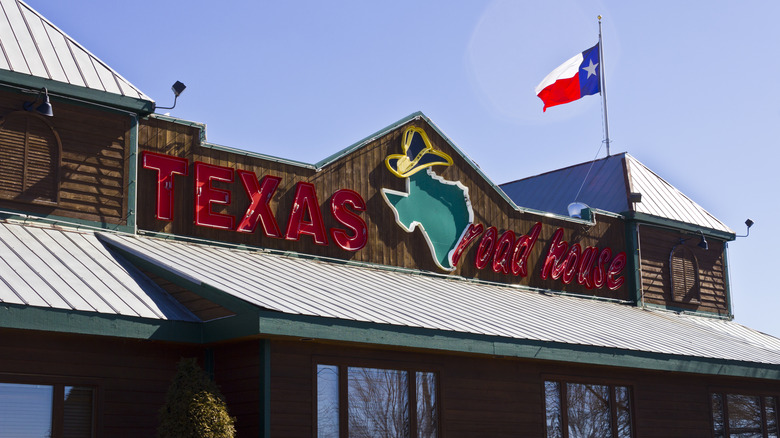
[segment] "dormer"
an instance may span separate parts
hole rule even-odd
[[[139,118],[153,112],[155,102],[78,43],[22,1],[0,2],[0,38],[4,45],[0,59],[0,210],[6,214],[23,215],[104,228],[134,230],[135,212],[135,187],[131,182],[134,178]]]
[[[564,214],[569,203],[576,201],[584,203],[594,210],[617,214],[625,219],[627,243],[634,254],[632,292],[636,305],[660,307],[675,311],[708,313],[726,317],[731,317],[726,264],[726,243],[735,239],[735,232],[628,153],[623,153],[500,185],[506,194],[520,206]]]

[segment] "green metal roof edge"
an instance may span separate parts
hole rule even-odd
[[[0,327],[7,328],[117,337],[137,339],[159,340],[192,343],[198,343],[202,340],[201,323],[184,321],[162,320],[111,314],[50,308],[45,308],[4,303],[0,305]]]
[[[712,375],[780,380],[780,365],[676,355],[603,347],[519,339],[380,324],[260,311],[259,330],[261,335],[287,336],[296,338],[378,345],[519,358],[650,370],[705,374]]]
[[[0,84],[6,84],[14,88],[28,87],[32,90],[39,90],[46,87],[51,98],[73,98],[110,107],[143,115],[153,113],[156,104],[152,101],[124,96],[101,90],[97,90],[21,73],[0,69]]]
[[[78,230],[83,229],[87,229],[91,231],[111,231],[129,233],[133,233],[135,228],[131,225],[112,224],[108,223],[53,215],[37,215],[26,212],[10,209],[0,209],[0,220],[6,220],[19,222],[24,224],[29,222],[69,227]]]
[[[202,142],[206,140],[206,123],[192,121],[168,115],[162,114],[152,113],[147,116],[148,118],[164,120],[165,121],[199,129],[200,132],[199,137]]]
[[[674,229],[674,230],[691,232],[697,234],[702,233],[706,236],[721,239],[725,241],[732,241],[736,239],[736,234],[699,226],[666,218],[662,218],[657,216],[639,212],[625,212],[624,215],[629,219],[634,220],[641,224],[656,225],[665,228]]]

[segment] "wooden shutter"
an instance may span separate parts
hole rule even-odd
[[[0,124],[0,197],[4,198],[37,203],[57,203],[59,191],[59,176],[61,149],[59,137],[46,119],[33,113],[21,111],[8,114]]]
[[[672,300],[676,302],[697,303],[700,301],[700,294],[698,270],[698,263],[692,250],[686,246],[678,245],[672,251],[670,258],[671,282],[671,294]]]

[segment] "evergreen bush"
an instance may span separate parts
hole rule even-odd
[[[160,411],[160,424],[158,431],[158,438],[235,438],[235,419],[229,415],[224,398],[216,385],[206,374],[194,358],[185,358],[179,362],[177,372],[168,390],[165,404]]]

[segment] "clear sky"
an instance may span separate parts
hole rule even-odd
[[[780,269],[774,254],[780,240],[771,230],[778,225],[780,203],[771,196],[780,186],[776,165],[780,138],[779,25],[780,1],[511,1],[507,0],[269,1],[136,0],[129,2],[89,0],[27,0],[30,5],[164,107],[172,104],[171,84],[178,79],[188,86],[170,115],[206,124],[209,142],[310,163],[315,162],[416,111],[422,111],[497,184],[605,156],[600,96],[592,96],[544,112],[533,88],[555,67],[598,41],[598,15],[603,15],[604,55],[612,153],[628,152],[736,231],[744,235],[746,217],[755,221],[749,237],[730,242],[728,260],[736,321],[780,337],[780,291],[772,273]]]

